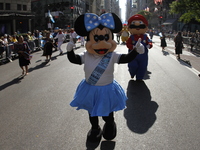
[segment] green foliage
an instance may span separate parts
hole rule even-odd
[[[152,14],[152,13],[147,11],[141,10],[143,11],[140,11],[137,13],[142,15],[148,20],[151,18]]]
[[[185,23],[189,23],[190,21],[194,19],[195,20],[199,22],[200,22],[200,4],[199,0],[176,0],[178,1],[173,1],[170,5],[170,13],[173,14],[180,14],[180,16],[179,20]]]

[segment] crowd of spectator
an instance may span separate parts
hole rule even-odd
[[[197,29],[196,32],[187,31],[183,31],[181,32],[183,37],[183,43],[187,45],[187,47],[191,47],[190,48],[189,50],[191,51],[196,50],[200,51],[200,33]],[[174,42],[174,39],[178,33],[178,31],[174,31],[176,30],[172,31],[164,31],[164,33],[166,37],[167,38],[169,39],[167,40],[173,40]],[[149,36],[151,32],[151,38],[152,36],[152,32],[154,36],[155,35],[159,35],[160,32],[151,30],[149,30]]]
[[[62,54],[62,50],[60,48],[60,44],[58,45],[59,42],[58,41],[59,38],[56,38],[60,30],[64,36],[63,37],[63,42],[74,41],[74,39],[78,36],[73,29],[74,28],[68,29],[62,29],[56,28],[51,32],[47,30],[39,31],[40,30],[35,30],[32,32],[29,31],[26,33],[21,34],[16,32],[12,35],[6,34],[0,37],[0,64],[4,61],[11,61],[16,57],[18,56],[14,49],[14,42],[15,44],[18,40],[18,36],[23,35],[24,39],[28,44],[32,52],[36,51],[37,50],[42,50],[44,47],[46,35],[50,32],[50,36],[53,40],[53,48],[56,50],[60,50],[60,54]],[[184,45],[185,44],[189,46],[191,51],[198,50],[200,51],[200,32],[198,31],[194,32],[186,31],[182,31],[183,41]],[[165,31],[166,38],[170,39],[168,40],[173,40],[176,35],[177,35],[177,31],[169,31],[167,32]],[[153,33],[151,36],[160,34],[155,31],[151,30],[148,32]]]
[[[5,34],[4,35],[0,37],[0,62],[2,63],[5,61],[11,61],[16,57],[18,57],[18,54],[15,52],[14,45],[17,41],[18,43],[18,37],[20,37],[22,35],[24,37],[24,41],[26,41],[32,52],[43,49],[45,44],[45,40],[47,33],[50,33],[50,38],[52,38],[55,51],[56,49],[60,50],[60,43],[58,46],[58,33],[61,32],[62,32],[63,38],[63,42],[69,42],[71,37],[73,42],[74,35],[75,36],[77,36],[74,32],[73,28],[69,29],[63,29],[55,28],[55,30],[51,32],[47,30],[39,31],[40,30],[35,30],[32,32],[28,31],[27,33],[20,33],[22,34],[15,32],[13,35]],[[63,52],[59,53],[62,54],[62,53]]]

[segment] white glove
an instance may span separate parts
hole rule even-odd
[[[141,44],[141,38],[139,38],[135,46],[133,46],[133,49],[136,48],[136,50],[139,54],[143,54],[145,51],[143,44]]]
[[[68,43],[66,48],[68,52],[72,51],[73,49],[74,46],[75,48],[75,44],[72,42],[70,42]]]

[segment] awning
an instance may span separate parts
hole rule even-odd
[[[161,25],[171,25],[178,19],[168,19]]]

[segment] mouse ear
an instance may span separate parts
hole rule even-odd
[[[117,33],[121,31],[122,29],[122,23],[119,17],[114,13],[112,13],[115,24],[115,29],[112,30],[113,33]]]
[[[81,15],[75,20],[74,29],[78,35],[83,36],[87,36],[88,34],[88,33],[85,27],[84,22],[84,16],[86,15],[83,15],[85,14]]]

